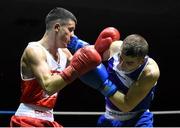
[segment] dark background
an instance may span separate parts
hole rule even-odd
[[[44,19],[47,13],[53,8],[57,6],[63,7],[74,13],[78,20],[77,27],[75,33],[82,39],[92,43],[94,42],[101,30],[108,26],[115,26],[121,33],[121,39],[124,39],[128,34],[136,33],[140,34],[146,38],[150,46],[150,51],[149,55],[156,60],[160,68],[161,74],[158,84],[156,96],[151,108],[152,111],[156,111],[179,110],[180,106],[179,101],[180,94],[179,93],[179,61],[180,53],[179,55],[180,31],[180,0],[154,0],[150,1],[140,0],[127,0],[123,1],[117,0],[71,0],[12,0],[0,1],[0,30],[1,34],[0,39],[0,83],[1,87],[0,96],[0,110],[16,110],[19,104],[20,92],[20,84],[19,61],[23,50],[29,41],[39,40],[43,35],[45,30]],[[82,84],[78,79],[75,82],[63,89],[59,96],[57,104],[54,110],[57,111],[104,111],[104,98],[100,93]],[[95,124],[98,116],[55,116],[56,120],[61,122],[65,127],[74,126],[96,126]],[[172,126],[180,126],[179,119],[180,121],[180,115],[155,115],[155,127]],[[0,114],[0,126],[8,126],[9,120],[11,115]]]

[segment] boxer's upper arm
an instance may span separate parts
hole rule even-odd
[[[126,101],[127,103],[130,107],[132,109],[138,104],[145,98],[152,88],[156,83],[159,77],[159,74],[157,70],[153,68],[151,69],[146,69],[150,71],[145,71],[137,81],[133,83],[133,84],[130,88],[126,96]]]
[[[31,69],[33,74],[41,85],[44,85],[45,84],[45,80],[49,78],[51,74],[50,69],[46,61],[46,55],[44,51],[39,47],[33,47],[35,48],[27,47],[26,50],[26,61],[27,61],[29,66]]]
[[[35,48],[34,47],[32,48],[30,47],[26,49],[26,59],[28,64],[31,69],[34,76],[37,80],[43,89],[44,90],[45,90],[47,94],[51,95],[57,92],[66,86],[67,84],[62,78],[59,74],[52,74],[49,65],[47,64],[46,55],[44,51],[40,48],[39,47]]]

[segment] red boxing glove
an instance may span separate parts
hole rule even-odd
[[[109,49],[110,46],[112,42],[120,39],[120,33],[116,28],[112,27],[108,27],[104,29],[100,34],[97,39],[95,43],[95,48],[102,57],[103,55],[103,53],[108,49]]]
[[[93,69],[101,63],[101,57],[97,51],[95,50],[93,46],[86,46],[84,47],[79,49],[74,55],[71,61],[69,66],[61,72],[61,75],[64,80],[68,83],[72,82],[74,80],[78,77],[84,74]]]

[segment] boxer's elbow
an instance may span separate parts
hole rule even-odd
[[[43,89],[47,95],[51,96],[52,95],[59,91],[59,88],[58,90],[56,86],[58,86],[54,83],[49,79],[50,80],[46,80],[44,83]]]
[[[134,106],[130,100],[129,101],[128,97],[119,91],[118,91],[111,97],[110,98],[111,102],[123,112],[127,112],[131,111],[134,107]]]
[[[121,111],[124,112],[128,112],[132,111],[135,107],[132,103],[128,101],[129,100],[125,98],[124,103],[121,108]]]
[[[51,85],[52,84],[45,84],[44,89],[45,93],[50,96],[56,93],[57,91],[52,88]]]
[[[124,105],[123,107],[119,107],[119,109],[123,112],[130,112],[133,108],[128,105]]]
[[[67,84],[59,75],[57,75],[53,77],[45,82],[44,88],[45,92],[49,95],[52,95],[58,92],[64,88]]]

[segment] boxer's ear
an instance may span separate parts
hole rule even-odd
[[[55,31],[58,32],[60,29],[60,24],[58,23],[57,22],[54,26]]]

